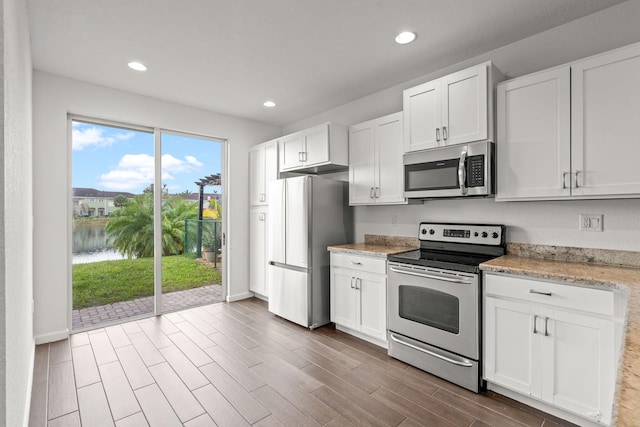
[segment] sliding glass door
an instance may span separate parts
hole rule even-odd
[[[161,230],[162,252],[162,303],[163,311],[172,311],[194,306],[222,301],[222,188],[221,183],[222,145],[219,141],[183,134],[163,131],[161,135],[162,223]]]
[[[73,330],[83,330],[130,319],[222,300],[222,163],[223,141],[185,134],[71,117],[69,122],[72,148],[72,268],[71,288],[73,304],[71,316]]]

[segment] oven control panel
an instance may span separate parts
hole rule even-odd
[[[437,223],[421,223],[419,231],[419,240],[427,241],[463,243],[489,245],[501,245],[503,242],[504,226],[500,225],[459,224]]]

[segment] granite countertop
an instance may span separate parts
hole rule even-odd
[[[616,401],[614,409],[614,418],[617,426],[640,426],[640,268],[637,266],[607,265],[579,262],[569,256],[561,258],[549,259],[530,257],[535,254],[524,251],[508,249],[508,255],[481,264],[480,268],[484,271],[510,274],[550,280],[582,286],[589,286],[627,293],[628,297],[626,320],[625,342],[621,360],[616,391]],[[605,251],[607,260],[611,261],[610,257],[614,251]],[[577,248],[576,253],[584,254],[584,250]],[[640,259],[640,254],[636,253],[635,260]],[[588,262],[594,262],[592,257]],[[572,251],[565,251],[565,255]],[[601,260],[596,257],[595,261]],[[630,254],[626,252],[621,255]]]
[[[396,254],[412,250],[419,247],[418,239],[405,237],[376,235],[365,234],[365,239],[364,243],[349,244],[330,246],[327,248],[330,252],[369,256],[384,258]]]
[[[328,246],[328,251],[335,253],[343,253],[355,255],[361,255],[385,258],[388,256],[412,250],[412,248],[404,246],[392,246],[376,244],[360,243],[356,244],[350,244],[334,246]]]

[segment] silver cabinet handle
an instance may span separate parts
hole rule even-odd
[[[465,167],[467,151],[462,151],[459,162],[458,169],[458,177],[461,194],[464,195],[467,193],[466,182],[466,169]]]
[[[351,279],[350,283],[350,287],[353,289],[355,289],[354,285],[353,281],[354,282],[355,277],[352,276]]]
[[[303,162],[307,162],[307,152],[305,151],[302,152],[303,158],[302,162],[303,160]]]
[[[370,190],[370,198],[374,198],[374,187],[371,187]]]
[[[379,187],[373,187],[375,188],[374,193],[374,198],[379,198]]]
[[[419,277],[427,278],[449,282],[465,284],[469,284],[472,282],[464,280],[453,278],[443,277],[422,273],[398,269],[394,267],[390,267],[390,271],[397,273],[411,275]]]
[[[424,348],[419,347],[403,340],[392,333],[389,333],[391,340],[397,343],[437,358],[456,365],[461,366],[467,367],[471,367],[474,365],[468,360],[461,357],[460,360],[456,360],[451,357],[446,356]]]
[[[577,170],[575,171],[574,172],[575,175],[574,188],[579,188],[579,183],[578,176],[582,171]]]
[[[362,265],[362,262],[351,261],[349,262],[353,265]]]
[[[356,278],[356,284],[355,288],[356,290],[360,290],[361,288],[361,278]],[[360,287],[359,285],[360,283]]]
[[[530,289],[529,293],[531,294],[535,294],[547,296],[552,296],[552,293],[550,292],[545,292],[537,291],[533,289]]]
[[[565,172],[562,173],[562,188],[565,189],[567,188],[566,181],[566,176],[570,173],[565,171]]]
[[[443,126],[443,139],[445,142],[448,138],[447,127],[445,126]]]
[[[537,323],[538,315],[534,315],[533,334],[537,334],[538,333],[537,328]]]
[[[544,336],[548,337],[550,334],[548,332],[548,324],[549,318],[547,317],[545,317],[545,325]]]
[[[304,161],[302,159],[302,152],[298,152],[299,156],[299,162],[300,162]]]
[[[436,142],[439,142],[440,140],[440,129],[438,128],[437,127],[435,131],[436,133]]]

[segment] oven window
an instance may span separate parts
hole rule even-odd
[[[409,191],[422,190],[450,189],[459,187],[458,180],[458,159],[450,159],[442,161],[409,165],[405,166],[405,190]]]
[[[441,292],[436,290],[413,286],[400,285],[399,288],[399,313],[400,317],[455,334],[459,334],[459,299],[453,295]]]

